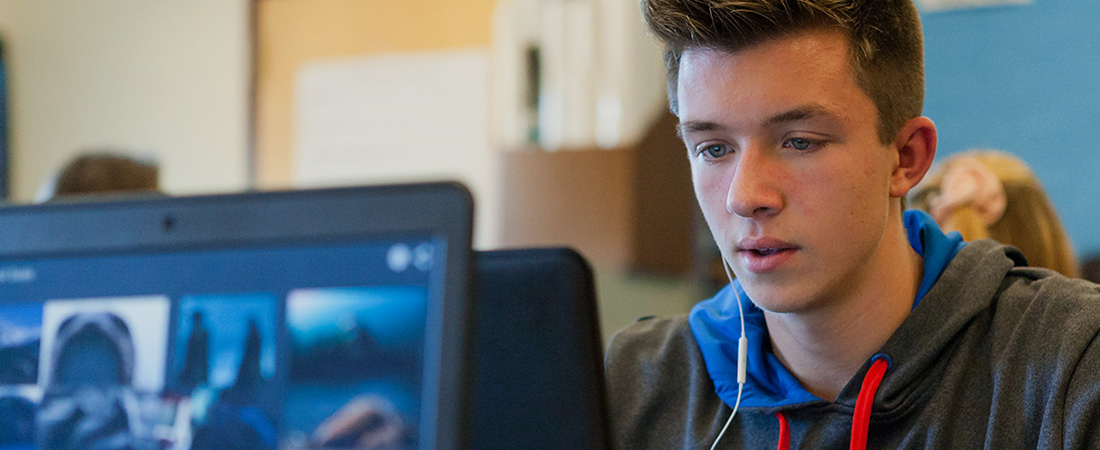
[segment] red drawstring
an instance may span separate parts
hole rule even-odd
[[[853,417],[850,450],[865,450],[866,446],[871,412],[876,392],[888,368],[888,363],[884,357],[875,360],[865,376],[857,400]],[[790,444],[790,432],[788,420],[781,411],[774,414],[779,422],[779,440],[777,450],[789,450]]]
[[[888,362],[881,358],[875,360],[865,376],[857,400],[853,418],[850,449],[855,450],[865,450],[871,413],[875,395],[888,367]]]
[[[790,446],[790,436],[789,425],[786,417],[782,412],[778,412],[775,414],[779,422],[779,441],[777,450],[789,450]]]

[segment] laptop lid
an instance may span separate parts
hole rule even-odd
[[[481,450],[502,449],[610,449],[601,343],[592,273],[582,256],[567,248],[475,252],[476,284],[474,299],[475,329],[473,337],[473,381],[471,397],[470,447]]]
[[[459,449],[472,206],[469,192],[454,183],[24,206],[0,210],[0,417],[0,448],[169,448],[176,449],[359,448],[370,441],[391,448]]]

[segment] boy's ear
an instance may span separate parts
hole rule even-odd
[[[896,163],[891,177],[890,188],[890,196],[900,198],[904,198],[910,190],[920,182],[931,166],[935,155],[937,142],[937,135],[934,123],[928,117],[916,117],[906,122],[896,136],[893,146],[896,150]]]

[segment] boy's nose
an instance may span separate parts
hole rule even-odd
[[[773,161],[758,152],[749,149],[740,153],[737,161],[734,165],[726,200],[727,212],[748,218],[761,218],[776,214],[783,208],[783,197],[777,187],[776,167]]]

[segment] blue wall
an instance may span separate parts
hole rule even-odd
[[[925,114],[936,122],[940,136],[938,158],[973,147],[992,147],[1012,152],[1030,164],[1047,189],[1075,245],[1079,257],[1100,252],[1100,76],[1100,0],[1036,0],[1031,5],[984,8],[922,14],[925,35],[927,87]]]

